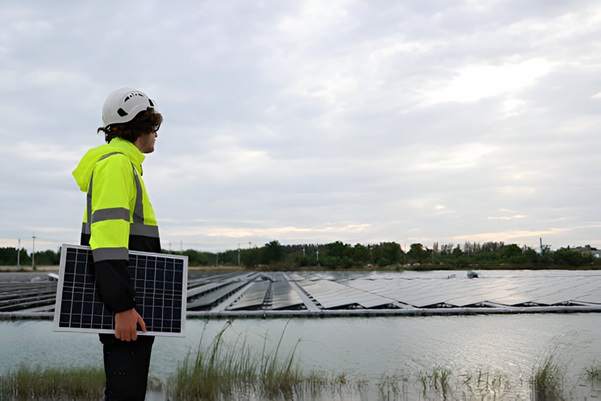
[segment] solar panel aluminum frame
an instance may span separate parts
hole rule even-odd
[[[148,335],[170,337],[185,337],[185,331],[187,294],[188,256],[134,251],[129,251],[130,260],[129,267],[129,275],[136,294],[136,309],[144,320],[148,330],[144,333],[138,330],[138,335]],[[114,322],[113,315],[102,302],[97,292],[93,274],[93,262],[91,248],[86,246],[63,244],[61,252],[54,318],[53,331],[64,332],[105,333],[114,335]]]

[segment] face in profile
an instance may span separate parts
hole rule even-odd
[[[142,153],[147,154],[154,152],[155,141],[159,134],[155,131],[150,133],[144,134],[137,138],[134,144]]]

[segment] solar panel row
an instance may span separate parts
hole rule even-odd
[[[130,273],[138,293],[138,305],[152,330],[165,333],[178,331],[185,318],[185,308],[193,317],[227,315],[241,316],[259,313],[281,315],[287,312],[330,313],[361,310],[424,311],[440,309],[483,308],[508,310],[534,306],[539,307],[571,306],[601,308],[601,275],[597,272],[506,272],[486,271],[477,281],[446,272],[359,273],[301,272],[288,273],[274,272],[193,273],[196,278],[186,282],[182,269],[167,266],[177,262],[166,255],[140,256],[130,262],[137,267]],[[94,282],[76,269],[80,265],[88,265],[90,254],[74,248],[66,259],[70,270],[66,277],[77,283],[60,289],[67,301],[60,308],[72,308],[67,312],[58,313],[63,325],[87,329],[106,324],[112,331],[112,321],[104,322],[102,305],[84,298],[96,294],[87,287]],[[163,298],[157,303],[157,291]]]

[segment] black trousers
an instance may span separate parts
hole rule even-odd
[[[128,342],[119,340],[112,334],[99,334],[100,340],[103,345],[104,365],[106,380],[105,397],[105,401],[143,401],[145,398],[149,368],[152,347],[154,340],[154,336],[138,336],[136,341],[132,341]]]

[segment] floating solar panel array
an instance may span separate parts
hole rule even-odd
[[[217,313],[216,312],[254,311],[301,310],[307,309],[298,292],[294,290],[289,281],[283,273],[249,273],[242,274],[216,275],[193,281],[189,284],[188,295],[188,311]]]
[[[319,316],[425,314],[504,313],[513,312],[601,311],[601,271],[492,271],[470,279],[465,272],[416,272],[408,271],[395,273],[338,273],[316,272],[288,273],[254,273],[207,276],[192,283],[188,291],[188,316],[253,316],[262,315]]]
[[[562,312],[601,312],[601,271],[565,271],[547,270],[523,271],[481,271],[478,278],[468,278],[466,272],[431,271],[425,272],[406,271],[398,272],[243,272],[226,273],[191,272],[184,295],[187,308],[187,317],[325,316],[431,314]],[[0,316],[20,310],[15,291],[23,299],[21,311],[40,315],[48,312],[53,306],[48,299],[56,287],[56,283],[30,283],[37,286],[27,294],[18,286],[9,291],[0,284]],[[66,280],[58,287],[63,292]]]
[[[11,313],[26,310],[30,313],[46,313],[54,311],[57,285],[57,282],[43,281],[36,281],[34,282],[20,282],[16,283],[10,282],[4,282],[0,283],[0,313]]]

